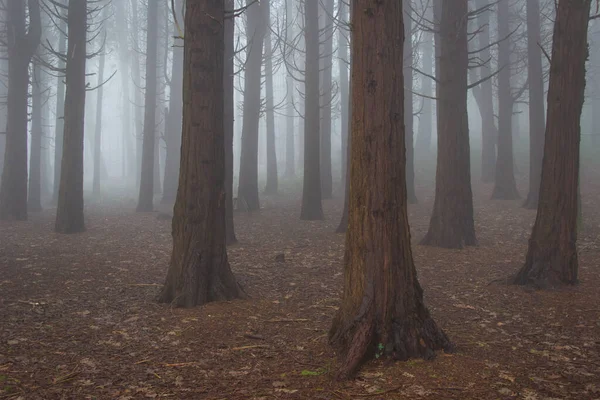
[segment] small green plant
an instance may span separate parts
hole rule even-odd
[[[383,354],[385,347],[382,343],[379,343],[377,346],[377,350],[375,356],[376,359],[380,358]]]
[[[328,371],[324,368],[318,368],[316,371],[306,370],[301,371],[301,376],[319,376],[324,374]]]

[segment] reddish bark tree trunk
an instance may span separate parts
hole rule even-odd
[[[373,2],[369,0],[357,0],[353,3],[361,12],[352,13],[353,100],[351,175],[349,226],[346,238],[344,289],[341,306],[330,329],[330,340],[343,357],[336,377],[343,379],[351,377],[365,360],[379,351],[385,356],[401,360],[416,357],[432,358],[437,349],[451,349],[452,345],[446,335],[434,322],[423,302],[423,292],[418,282],[412,256],[407,211],[405,136],[403,120],[403,53],[398,43],[403,41],[402,3],[395,0]]]
[[[587,36],[591,0],[559,0],[554,29],[548,95],[548,115],[547,119],[539,201],[536,219],[530,239],[525,263],[513,281],[518,284],[530,284],[540,287],[575,284],[578,280],[577,233],[578,190],[580,143],[580,120],[584,99],[586,70],[585,63],[588,55]]]
[[[530,209],[536,209],[538,205],[541,176],[541,170],[544,145],[544,133],[545,129],[544,112],[544,78],[542,64],[542,52],[539,46],[541,42],[540,11],[539,0],[527,0],[526,6],[527,20],[528,73],[529,89],[529,127],[530,131],[529,192],[523,207]]]
[[[27,220],[27,198],[28,182],[27,159],[27,117],[29,73],[29,63],[40,42],[41,32],[41,20],[39,2],[35,0],[28,0],[29,22],[29,28],[26,30],[26,9],[24,0],[9,0],[5,3],[7,20],[8,70],[7,118],[4,163],[0,188],[0,220],[12,219],[19,220]]]
[[[173,220],[173,250],[166,282],[159,296],[159,301],[183,307],[192,307],[212,301],[234,299],[242,295],[227,260],[225,222],[226,195],[225,180],[224,85],[224,0],[188,1],[186,5],[185,24],[183,104],[183,133],[179,185]]]
[[[304,17],[305,21],[305,46],[306,50],[305,83],[304,156],[304,167],[303,192],[300,219],[305,220],[320,220],[324,219],[322,207],[320,164],[320,128],[319,97],[319,50],[318,1],[305,1]]]
[[[461,248],[466,245],[471,246],[477,243],[474,226],[470,166],[469,132],[467,110],[467,78],[468,60],[467,37],[468,4],[467,0],[442,1],[441,8],[440,32],[439,67],[437,93],[438,147],[435,199],[429,229],[421,244],[449,248]]]
[[[84,153],[84,134],[85,112],[86,84],[87,11],[87,0],[80,1],[69,1],[67,22],[68,26],[68,40],[66,74],[66,84],[63,153],[61,168],[61,177],[55,226],[56,233],[76,233],[85,231],[84,214],[83,183],[84,167],[83,159]]]

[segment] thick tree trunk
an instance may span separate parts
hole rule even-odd
[[[179,184],[173,219],[173,249],[171,261],[165,284],[159,296],[159,301],[183,307],[191,307],[213,301],[234,299],[242,295],[229,266],[226,249],[225,208],[226,191],[225,187],[224,102],[224,2],[220,0],[187,1],[185,17],[185,30],[183,135]]]
[[[273,80],[273,57],[270,28],[266,30],[264,47],[265,53],[265,75],[266,83],[265,87],[266,95],[266,145],[267,167],[267,178],[265,190],[265,194],[276,194],[278,191],[278,175],[275,136],[274,103]],[[264,16],[267,26],[270,26],[270,14],[271,8],[269,0],[263,0],[265,4],[260,4],[264,12]]]
[[[415,191],[414,154],[414,135],[413,112],[413,72],[412,74],[413,62],[412,29],[411,16],[411,4],[410,0],[403,0],[403,4],[405,16],[404,15],[405,38],[403,47],[404,51],[404,111],[405,134],[406,144],[406,179],[408,202],[415,205],[418,202]]]
[[[322,64],[322,81],[320,84],[320,90],[322,90],[320,117],[320,158],[321,194],[323,199],[331,199],[333,195],[332,160],[331,159],[331,136],[333,89],[332,73],[333,53],[333,37],[334,33],[332,16],[334,15],[334,0],[324,0],[321,9],[323,23],[323,27],[319,37],[323,38],[321,58]]]
[[[532,231],[525,263],[513,281],[518,284],[531,284],[540,287],[575,284],[578,280],[577,229],[578,191],[580,151],[580,120],[584,100],[585,84],[585,63],[588,55],[587,38],[591,0],[559,0],[554,29],[548,95],[548,110],[539,201],[536,220]]]
[[[102,52],[99,58],[98,81],[99,88],[97,89],[96,106],[96,118],[94,140],[93,178],[92,191],[93,197],[98,200],[101,193],[101,162],[102,152],[101,148],[102,142],[102,119],[103,97],[103,89],[105,62],[105,52]],[[105,18],[109,16],[106,14]]]
[[[416,357],[432,358],[437,349],[451,349],[452,345],[446,335],[434,322],[423,302],[423,292],[418,282],[412,256],[407,209],[405,138],[403,122],[403,53],[396,42],[403,39],[402,2],[392,1],[374,3],[368,0],[358,0],[353,3],[361,12],[353,13],[352,22],[353,32],[352,49],[353,71],[352,78],[353,98],[351,182],[349,224],[346,239],[344,286],[341,306],[330,329],[330,340],[343,357],[336,377],[344,379],[352,376],[363,361],[380,353],[384,356],[400,360]]]
[[[56,90],[56,101],[54,139],[54,144],[55,148],[54,157],[53,192],[52,203],[57,205],[60,186],[62,157],[63,151],[64,117],[65,93],[65,77],[60,75],[57,77]],[[58,23],[60,28],[58,43],[58,50],[60,54],[65,54],[67,49],[67,36],[62,32],[66,32],[66,20],[61,19]],[[59,68],[65,68],[66,62],[59,58],[57,64]]]
[[[38,62],[34,60],[33,64],[31,122],[31,142],[29,170],[28,210],[32,212],[38,212],[42,210],[41,199],[41,161],[43,129],[42,115],[43,101],[42,97],[43,85],[41,74],[41,68]]]
[[[9,219],[22,220],[27,220],[27,191],[28,187],[27,154],[27,114],[28,100],[29,66],[31,59],[39,44],[41,35],[41,20],[39,4],[37,0],[29,0],[28,5],[30,26],[27,32],[26,27],[25,1],[21,0],[8,0],[6,6],[8,51],[8,82],[6,135],[4,164],[0,188],[0,221]]]
[[[477,244],[474,226],[472,190],[471,186],[470,163],[469,132],[467,110],[467,71],[468,67],[467,24],[468,4],[467,0],[457,0],[450,2],[442,2],[440,32],[440,52],[437,96],[438,139],[438,148],[435,199],[429,229],[421,244],[450,248],[460,248]]]
[[[492,80],[488,79],[480,85],[478,89],[474,92],[482,120],[481,165],[481,178],[484,183],[490,183],[494,181],[495,177],[496,153],[496,140],[498,133],[495,122],[494,112]],[[478,34],[478,44],[481,51],[476,55],[485,62],[480,69],[480,75],[478,78],[473,70],[474,81],[490,76],[492,73],[491,65],[490,36],[490,12],[485,11],[478,14],[477,20],[477,24],[480,31]],[[480,9],[490,4],[490,0],[477,0],[476,7]]]
[[[68,8],[68,41],[66,75],[65,120],[62,164],[61,169],[61,178],[55,227],[57,233],[77,233],[85,230],[83,189],[84,167],[83,159],[84,153],[84,133],[86,88],[87,0],[75,1],[70,1]]]
[[[226,209],[225,219],[226,231],[226,243],[229,245],[234,244],[238,241],[235,234],[234,221],[233,196],[234,160],[233,146],[234,132],[235,108],[234,97],[234,74],[235,40],[235,19],[231,18],[227,18],[224,23],[224,83],[224,134],[225,156],[225,173]],[[230,11],[235,9],[235,0],[227,0],[225,4],[225,8]]]
[[[259,122],[261,102],[261,76],[262,52],[266,26],[264,22],[263,5],[257,3],[253,0],[247,0],[247,26],[246,35],[249,41],[246,57],[244,87],[243,119],[242,126],[241,153],[238,193],[238,198],[245,200],[249,211],[255,211],[260,209],[258,182],[258,166]]]
[[[162,204],[174,204],[176,198],[178,182],[180,162],[182,119],[182,112],[183,104],[182,100],[183,64],[183,50],[179,39],[173,48],[173,58],[172,71],[170,85],[170,91],[169,106],[165,128],[166,155],[163,188]],[[181,0],[177,0],[175,4],[177,16],[177,20],[181,29],[184,29],[183,24],[183,17],[180,13],[181,7]],[[177,31],[175,35],[180,35]]]
[[[305,45],[306,51],[305,74],[305,92],[304,145],[304,169],[302,201],[300,219],[305,220],[324,220],[321,198],[320,147],[319,76],[319,33],[318,2],[306,1],[304,10],[305,26]]]
[[[344,185],[344,192],[346,192],[346,187],[347,181],[346,177],[347,173],[348,156],[349,120],[348,116],[349,112],[349,83],[348,76],[349,61],[348,57],[349,29],[345,24],[349,24],[348,17],[348,7],[345,0],[338,0],[339,19],[341,24],[338,28],[338,55],[339,77],[340,107],[341,111],[340,115],[341,123],[341,181]]]
[[[155,130],[156,120],[157,84],[158,14],[158,0],[148,0],[148,19],[146,61],[146,73],[144,117],[143,148],[140,181],[140,186],[137,210],[139,212],[148,212],[153,211],[155,154],[155,142],[156,134]]]
[[[523,207],[530,209],[534,209],[538,208],[539,193],[541,181],[541,172],[544,147],[544,133],[545,129],[544,112],[544,78],[542,66],[542,52],[540,48],[541,38],[540,7],[539,0],[527,0],[526,6],[527,18],[528,77],[529,85],[529,105],[528,109],[529,115],[530,145],[529,156],[529,192]]]
[[[492,199],[509,200],[514,200],[520,198],[517,188],[514,173],[513,138],[512,126],[513,110],[513,102],[511,88],[511,41],[509,37],[510,33],[510,15],[509,0],[500,0],[497,4],[498,33],[499,37],[505,39],[500,41],[498,52],[498,65],[501,69],[498,75],[498,122],[498,150],[495,174],[495,184],[492,195]]]

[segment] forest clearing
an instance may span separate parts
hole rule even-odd
[[[544,292],[504,283],[522,265],[535,212],[521,208],[519,202],[488,201],[490,185],[475,185],[475,214],[480,245],[460,251],[413,245],[415,262],[430,311],[457,346],[454,354],[439,353],[434,361],[417,359],[404,363],[375,361],[367,363],[355,381],[338,383],[331,379],[337,360],[326,336],[339,301],[342,279],[344,235],[334,233],[343,206],[339,198],[325,202],[326,222],[298,221],[298,204],[285,195],[264,198],[264,209],[254,214],[235,213],[239,244],[227,248],[232,268],[250,298],[180,310],[154,301],[164,280],[171,248],[170,221],[157,218],[157,213],[134,214],[134,199],[116,198],[101,206],[89,205],[88,231],[75,237],[52,234],[53,210],[32,217],[27,224],[0,224],[0,266],[2,270],[0,316],[0,375],[3,398],[44,399],[78,398],[83,399],[175,398],[180,399],[510,399],[594,399],[600,397],[600,291],[600,248],[599,171],[592,171],[582,189],[585,218],[579,237],[581,285]],[[419,187],[422,202],[409,208],[413,244],[425,234],[433,195]],[[281,252],[286,256],[283,262],[276,259]]]

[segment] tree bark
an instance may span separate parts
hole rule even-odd
[[[182,121],[182,113],[183,103],[182,99],[183,65],[183,50],[181,46],[180,40],[177,40],[173,48],[173,60],[170,84],[170,92],[169,105],[165,130],[166,153],[164,177],[163,187],[162,204],[174,204],[177,192],[180,161]],[[180,12],[181,8],[181,0],[175,2],[177,21],[180,29],[184,29],[183,24],[183,17]],[[175,35],[180,35],[176,28]]]
[[[304,27],[306,56],[305,69],[305,82],[304,152],[304,169],[302,202],[300,220],[323,220],[321,185],[320,160],[320,144],[319,75],[319,33],[318,2],[305,1],[304,13],[305,23]]]
[[[101,148],[102,142],[102,118],[103,96],[103,89],[105,62],[105,52],[102,52],[99,58],[98,77],[98,85],[96,101],[96,118],[94,140],[93,178],[92,191],[93,197],[98,200],[101,194],[101,162],[102,152]],[[105,14],[104,18],[108,17],[105,10]]]
[[[61,178],[55,227],[57,233],[76,233],[85,231],[83,188],[84,166],[83,160],[84,152],[84,132],[86,88],[87,6],[87,0],[69,1],[67,22],[68,26],[68,40],[66,74],[66,83],[63,154],[61,168]]]
[[[41,20],[39,4],[37,0],[29,0],[27,4],[29,13],[29,27],[26,29],[26,9],[24,0],[8,0],[6,6],[8,51],[8,69],[7,119],[4,164],[0,188],[0,220],[27,220],[27,194],[28,184],[27,157],[27,120],[29,69],[30,61],[40,42],[41,34]]]
[[[500,0],[497,4],[498,36],[502,39],[498,45],[498,67],[502,69],[498,74],[498,142],[497,149],[498,149],[495,173],[495,184],[492,195],[492,199],[513,200],[520,198],[517,188],[514,173],[513,138],[512,123],[514,102],[512,98],[511,85],[511,62],[510,16],[509,0]]]
[[[28,210],[32,212],[38,212],[42,210],[41,197],[41,167],[43,127],[42,117],[43,99],[42,100],[43,85],[41,73],[41,68],[38,61],[34,60],[33,64],[31,122],[31,137],[29,175]]]
[[[554,29],[548,94],[547,98],[548,108],[541,182],[537,215],[530,239],[525,263],[514,279],[515,284],[530,284],[540,287],[577,284],[578,278],[577,229],[579,165],[580,157],[580,121],[584,100],[586,68],[585,63],[588,55],[587,38],[591,0],[559,0]]]
[[[274,105],[273,80],[273,57],[270,28],[266,30],[264,47],[265,55],[265,76],[266,82],[265,86],[266,96],[266,144],[267,166],[267,177],[266,186],[264,192],[271,195],[278,193],[278,175],[275,136]],[[262,0],[265,2],[261,6],[264,12],[264,18],[267,26],[270,26],[270,14],[271,8],[269,0]]]
[[[323,28],[319,35],[324,39],[322,45],[322,53],[320,56],[322,63],[322,82],[320,82],[320,88],[322,91],[321,99],[320,122],[320,158],[321,194],[323,199],[331,199],[333,195],[332,161],[331,158],[331,136],[333,89],[332,71],[333,57],[333,37],[334,33],[332,16],[334,15],[334,0],[325,0],[320,8],[322,14]]]
[[[474,226],[472,190],[471,186],[470,163],[469,132],[467,110],[467,71],[468,67],[467,24],[468,4],[467,0],[457,0],[450,2],[442,2],[441,8],[439,72],[438,77],[437,104],[438,146],[435,199],[429,230],[420,244],[449,248],[461,248],[466,245],[471,246],[477,243]]]
[[[224,94],[224,134],[225,156],[225,170],[226,212],[225,216],[226,232],[226,243],[229,245],[237,243],[234,225],[233,194],[234,162],[233,146],[234,132],[235,109],[234,96],[234,73],[235,39],[235,18],[227,18],[224,23]],[[225,4],[226,10],[235,10],[235,0],[227,0]]]
[[[545,117],[544,106],[544,78],[542,66],[542,52],[540,48],[541,38],[540,7],[539,0],[527,0],[526,4],[527,22],[528,75],[529,89],[529,105],[528,109],[529,115],[530,145],[529,156],[529,190],[527,198],[523,206],[528,209],[536,209],[538,205],[541,180],[541,174],[542,160],[544,148]]]
[[[225,223],[225,191],[224,98],[224,0],[204,0],[200,1],[187,1],[185,17],[183,108],[183,129],[180,178],[173,220],[173,249],[171,261],[165,284],[159,296],[159,301],[183,307],[192,307],[212,301],[232,299],[243,296],[227,261]]]
[[[404,56],[404,117],[406,146],[406,180],[408,201],[411,205],[418,203],[415,190],[414,155],[414,135],[413,112],[413,72],[412,74],[413,62],[412,29],[411,16],[411,4],[410,0],[403,0],[404,13],[405,13],[404,19],[405,37],[403,46]]]
[[[146,61],[146,66],[144,120],[143,142],[139,197],[136,211],[141,212],[148,212],[153,211],[154,186],[155,148],[155,140],[156,134],[155,130],[156,118],[157,86],[158,14],[158,0],[148,0],[148,19]]]
[[[341,305],[329,333],[330,341],[340,352],[342,359],[337,375],[339,379],[351,378],[362,362],[378,354],[403,361],[413,357],[431,358],[438,349],[450,350],[452,346],[446,335],[433,320],[423,302],[423,292],[418,282],[411,250],[407,208],[405,134],[403,119],[403,53],[397,43],[403,40],[402,3],[397,1],[380,1],[358,0],[353,3],[361,12],[352,13],[353,100],[350,209],[344,261],[344,288]]]
[[[251,0],[247,0],[247,24],[246,35],[249,42],[246,57],[244,87],[244,95],[240,166],[238,193],[238,198],[245,200],[249,211],[255,211],[260,209],[260,205],[258,189],[258,166],[259,122],[261,102],[261,76],[262,52],[266,26],[262,9],[263,5]]]

